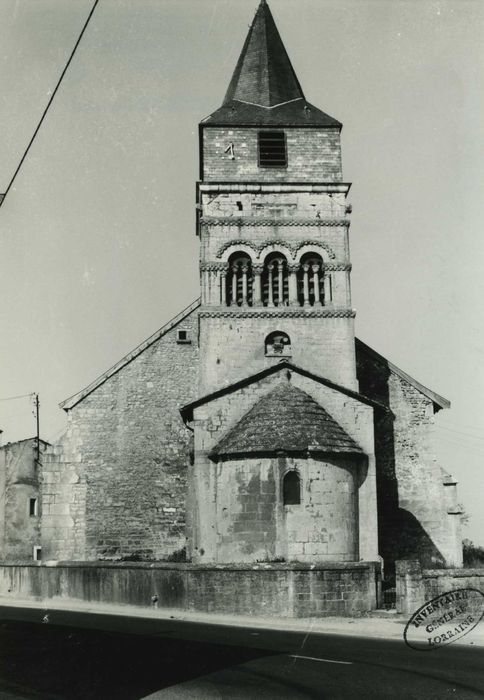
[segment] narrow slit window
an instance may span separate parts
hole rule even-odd
[[[290,471],[284,476],[283,483],[283,505],[298,505],[301,503],[300,482],[299,474],[295,471]]]
[[[287,153],[285,133],[282,131],[261,131],[259,134],[259,167],[265,167],[282,168],[287,167]]]
[[[42,550],[41,546],[34,546],[33,549],[33,557],[34,561],[41,561],[42,555]]]
[[[29,501],[29,515],[30,517],[34,517],[38,515],[38,499],[36,498],[30,498]]]

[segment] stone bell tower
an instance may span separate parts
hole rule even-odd
[[[200,123],[200,180],[197,188],[201,283],[200,336],[200,393],[210,392],[285,359],[350,389],[357,389],[354,349],[354,312],[351,308],[347,194],[351,185],[343,182],[342,173],[339,122],[307,102],[266,2],[261,0],[221,107]]]

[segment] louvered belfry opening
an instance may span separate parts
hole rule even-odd
[[[287,158],[286,139],[284,131],[260,131],[258,135],[259,155],[259,167],[266,167],[282,168],[287,166]]]

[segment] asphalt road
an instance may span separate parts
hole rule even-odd
[[[44,615],[38,610],[0,608],[0,700],[40,698],[77,700],[102,699],[131,700],[144,698],[161,699],[267,699],[336,698],[404,699],[484,698],[484,649],[453,644],[442,648],[424,652],[410,649],[403,642],[307,632],[265,630],[176,621],[130,619],[128,634],[126,617],[110,616],[62,611],[49,612],[44,622],[39,622]]]

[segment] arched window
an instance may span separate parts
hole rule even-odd
[[[320,255],[316,253],[308,252],[301,257],[300,268],[297,275],[298,283],[298,301],[301,306],[315,306],[324,305],[324,266],[323,261]]]
[[[290,357],[292,353],[291,350],[291,342],[289,337],[286,333],[279,331],[274,331],[267,336],[265,340],[265,352],[266,356],[283,357]]]
[[[229,261],[228,273],[226,277],[226,298],[228,306],[239,306],[252,305],[252,268],[250,256],[245,253],[235,253],[230,256]]]
[[[297,505],[301,503],[300,482],[300,478],[297,471],[290,471],[285,474],[283,481],[283,505]]]
[[[264,262],[264,267],[262,275],[262,300],[264,306],[287,306],[289,297],[288,290],[288,272],[287,261],[284,255],[277,253],[271,253],[266,258]]]

